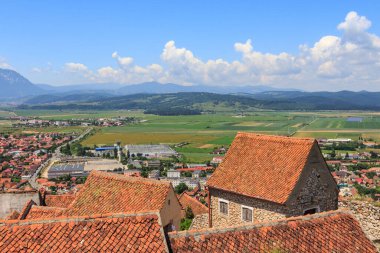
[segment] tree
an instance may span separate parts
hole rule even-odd
[[[188,219],[192,219],[194,218],[194,214],[190,206],[188,206],[185,211],[185,217]]]
[[[185,191],[188,190],[188,186],[184,183],[182,182],[175,187],[175,191],[177,194],[181,194]]]
[[[335,149],[332,149],[331,153],[330,154],[331,157],[334,158],[336,157],[336,154]]]

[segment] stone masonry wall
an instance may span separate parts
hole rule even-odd
[[[317,169],[312,169],[311,175],[307,178],[305,186],[301,190],[298,195],[295,201],[288,203],[288,207],[287,216],[298,216],[303,215],[305,210],[312,208],[319,207],[320,211],[321,212],[338,209],[338,193],[334,190],[329,189],[327,183],[323,181]]]
[[[196,230],[209,228],[209,217],[208,213],[204,213],[206,214],[200,214],[195,216],[193,220],[189,229],[190,230]]]
[[[13,211],[15,210],[19,212],[20,212],[26,203],[31,199],[32,199],[37,203],[39,203],[38,193],[36,192],[25,192],[21,193],[17,192],[18,193],[0,193],[0,219],[4,218]]]
[[[212,227],[216,227],[229,226],[243,224],[248,223],[240,218],[242,217],[241,207],[243,205],[253,207],[253,222],[268,220],[273,220],[280,219],[286,217],[286,210],[283,206],[243,196],[227,192],[214,189],[210,189],[211,200],[212,216]],[[229,201],[228,208],[228,215],[222,214],[219,211],[219,198],[224,199]]]
[[[313,169],[310,175],[306,180],[305,186],[302,188],[296,198],[292,202],[285,206],[270,202],[260,200],[228,192],[210,188],[212,215],[212,227],[228,226],[242,224],[247,222],[242,220],[242,205],[254,208],[253,209],[253,221],[258,222],[268,220],[274,220],[294,216],[298,216],[303,215],[305,210],[318,207],[322,211],[336,210],[338,205],[337,201],[338,197],[338,193],[334,189],[328,188],[327,183],[323,182],[322,178],[317,170],[318,169]],[[228,216],[219,212],[219,199],[223,199],[229,201],[228,208]]]
[[[374,206],[372,203],[364,201],[347,200],[343,200],[339,202],[339,208],[345,209],[349,209],[353,213],[360,223],[364,231],[371,240],[376,241],[380,241],[380,206]]]

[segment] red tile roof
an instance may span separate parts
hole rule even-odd
[[[28,213],[25,218],[26,219],[32,219],[49,218],[62,216],[63,214],[67,209],[65,208],[52,207],[42,206],[33,205],[30,209]]]
[[[293,190],[307,161],[309,153],[314,145],[318,145],[315,139],[306,139],[278,136],[260,135],[252,133],[238,133],[233,142],[224,160],[207,181],[207,186],[233,192],[244,195],[274,202],[284,204]]]
[[[169,233],[171,247],[174,253],[178,252],[192,252],[196,253],[213,252],[281,252],[314,253],[326,252],[369,253],[377,252],[376,248],[372,243],[365,235],[358,222],[348,213],[334,211],[306,216],[291,218],[274,222],[262,223],[245,226],[230,227],[219,229],[208,229],[196,231],[177,232]]]
[[[194,198],[190,196],[185,192],[179,196],[179,201],[184,210],[185,209],[188,207],[190,207],[195,215],[204,214],[204,213],[208,213],[208,208],[200,202]]]
[[[75,197],[75,195],[73,194],[65,194],[63,195],[46,195],[45,200],[46,205],[52,207],[57,207],[66,208],[74,201]]]
[[[151,210],[160,210],[164,205],[165,201],[170,189],[172,189],[170,182],[141,178],[130,177],[116,174],[96,171],[92,171],[88,177],[83,187],[78,193],[75,199],[71,205],[68,214],[71,215],[87,215],[105,213],[130,212],[137,212]]]
[[[20,213],[18,211],[14,210],[4,219],[9,220],[15,220],[19,218]]]
[[[0,245],[1,251],[10,253],[17,252],[125,252],[168,252],[168,249],[158,213],[150,212],[148,213],[122,214],[117,214],[97,215],[89,217],[69,217],[50,220],[6,221],[0,224]]]

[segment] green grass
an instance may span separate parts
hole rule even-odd
[[[232,142],[237,132],[243,131],[277,135],[288,135],[292,133],[297,137],[328,138],[350,138],[356,140],[360,137],[371,138],[380,142],[380,113],[374,112],[340,112],[336,111],[304,112],[295,112],[255,111],[245,112],[242,118],[234,112],[227,110],[213,114],[182,116],[167,116],[147,115],[140,111],[129,111],[125,110],[115,111],[54,111],[20,110],[15,112],[17,115],[34,116],[46,119],[62,120],[88,118],[108,118],[122,116],[136,117],[145,122],[139,124],[116,127],[99,128],[96,134],[84,140],[82,144],[88,146],[113,144],[117,141],[121,141],[123,145],[130,144],[139,144],[160,143],[175,144],[181,142],[190,142],[186,146],[176,149],[181,153],[191,162],[202,162],[210,159],[214,156],[210,153],[215,146],[228,145]],[[56,131],[80,131],[84,128],[45,128],[43,132]],[[347,117],[362,117],[364,122],[348,122]],[[9,123],[0,125],[0,130],[9,128]],[[25,129],[32,131],[37,131],[42,129]]]

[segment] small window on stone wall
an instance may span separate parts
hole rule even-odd
[[[304,215],[308,215],[313,214],[320,212],[319,207],[314,207],[316,208],[312,208],[304,210]]]
[[[242,219],[243,221],[252,222],[253,220],[253,209],[249,207],[242,206]]]
[[[219,201],[219,209],[220,213],[227,215],[228,215],[228,202],[223,201]]]

